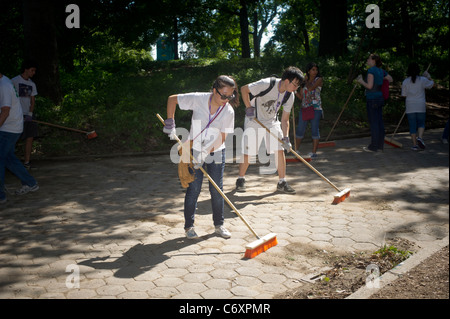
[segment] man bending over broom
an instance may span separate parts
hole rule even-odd
[[[225,141],[227,134],[234,132],[234,107],[239,106],[238,86],[233,78],[222,74],[213,83],[212,92],[202,93],[191,93],[171,95],[168,99],[167,106],[167,117],[163,131],[171,137],[176,134],[174,117],[177,103],[181,110],[193,110],[188,145],[190,144],[195,166],[188,168],[194,179],[188,185],[184,202],[185,230],[186,238],[193,239],[198,237],[194,228],[195,211],[203,180],[203,172],[198,168],[203,167],[220,189],[223,190],[223,177],[225,165]],[[225,238],[230,238],[231,234],[224,226],[224,199],[210,182],[209,189],[211,195],[212,215],[216,233]]]

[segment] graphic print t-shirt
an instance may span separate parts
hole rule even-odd
[[[17,92],[18,92],[22,109],[24,115],[28,115],[30,111],[31,99],[32,96],[36,96],[38,94],[37,91],[35,83],[30,79],[27,80],[23,79],[21,75],[18,75],[11,80],[14,85]]]
[[[286,105],[280,105],[283,99],[286,92],[280,93],[278,89],[281,79],[277,79],[274,86],[271,91],[266,94],[251,101],[253,107],[256,99],[257,116],[260,121],[267,126],[270,126],[277,121],[277,114],[279,110],[283,107],[283,111],[290,112],[294,102],[294,94],[290,93],[286,93],[291,95],[285,104]],[[270,82],[271,78],[266,78],[250,84],[249,83],[248,87],[252,95],[256,95],[265,90],[270,86]]]

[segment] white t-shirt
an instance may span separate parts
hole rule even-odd
[[[20,75],[18,75],[11,80],[15,87],[17,92],[19,93],[20,101],[22,108],[23,114],[28,115],[29,115],[31,102],[31,97],[38,95],[35,83],[30,79],[26,80]]]
[[[283,111],[290,113],[294,102],[294,94],[287,92],[280,93],[278,89],[281,81],[281,79],[276,79],[275,85],[273,87],[268,93],[251,101],[253,105],[256,99],[256,107],[257,117],[261,122],[263,124],[270,127],[277,122],[277,114],[280,109],[283,108]],[[256,82],[250,83],[248,86],[251,94],[255,96],[268,88],[270,85],[271,78],[266,78],[260,80]],[[286,93],[291,95],[285,104],[286,105],[281,105],[281,104]]]
[[[426,112],[426,104],[425,89],[429,89],[433,87],[434,82],[422,76],[417,76],[415,83],[412,82],[411,77],[405,79],[402,84],[402,90],[401,95],[406,97],[405,106],[406,104],[406,113],[422,113]]]
[[[219,136],[223,133],[229,134],[234,132],[234,109],[228,102],[220,107],[215,114],[211,114],[209,108],[212,93],[186,93],[188,94],[177,94],[178,104],[181,110],[193,110],[190,132],[190,139],[193,140],[193,149],[197,151],[202,151],[202,149],[212,150],[211,148]],[[222,145],[214,147],[214,151],[219,151],[225,148],[225,143],[220,144]]]
[[[0,127],[0,131],[11,133],[22,133],[23,129],[23,115],[18,94],[15,89],[10,79],[3,75],[0,79],[0,114],[1,112],[1,108],[5,106],[10,107],[9,115],[4,123]]]

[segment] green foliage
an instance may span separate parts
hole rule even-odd
[[[45,98],[38,97],[37,106],[40,120],[89,131],[95,129],[99,138],[90,141],[80,134],[45,128],[46,135],[36,146],[42,154],[76,154],[127,152],[143,152],[167,149],[173,144],[162,132],[162,127],[154,114],[159,113],[165,117],[167,99],[170,95],[191,92],[207,92],[211,90],[212,83],[219,74],[228,74],[235,78],[239,86],[276,74],[280,76],[287,66],[294,65],[304,69],[308,62],[313,61],[317,63],[324,78],[322,95],[325,119],[321,121],[321,135],[326,136],[346,101],[354,84],[346,84],[353,57],[331,58],[296,55],[280,57],[270,56],[254,59],[204,59],[169,61],[153,61],[145,57],[149,55],[130,50],[99,35],[103,42],[95,52],[86,52],[76,62],[75,69],[71,72],[61,71],[61,80],[64,93],[64,99],[61,105],[54,105]],[[336,130],[344,134],[358,133],[368,129],[364,90],[359,86],[350,100]],[[396,81],[401,83],[409,60],[383,53],[386,65]],[[404,101],[390,100],[385,107],[386,116],[396,123],[404,110]],[[177,109],[176,116],[177,127],[190,128],[191,112]],[[236,127],[243,127],[244,109],[241,102],[241,107],[236,109]],[[298,100],[295,105],[295,114],[297,118],[300,106]]]

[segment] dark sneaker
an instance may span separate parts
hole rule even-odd
[[[245,183],[245,179],[243,178],[238,178],[236,182],[236,190],[239,192],[245,192],[246,190]]]
[[[277,189],[278,191],[282,191],[289,194],[295,194],[296,192],[293,188],[288,185],[286,181],[282,181],[277,184]]]
[[[422,149],[425,149],[426,147],[424,142],[421,138],[417,138],[417,142],[418,146]]]

